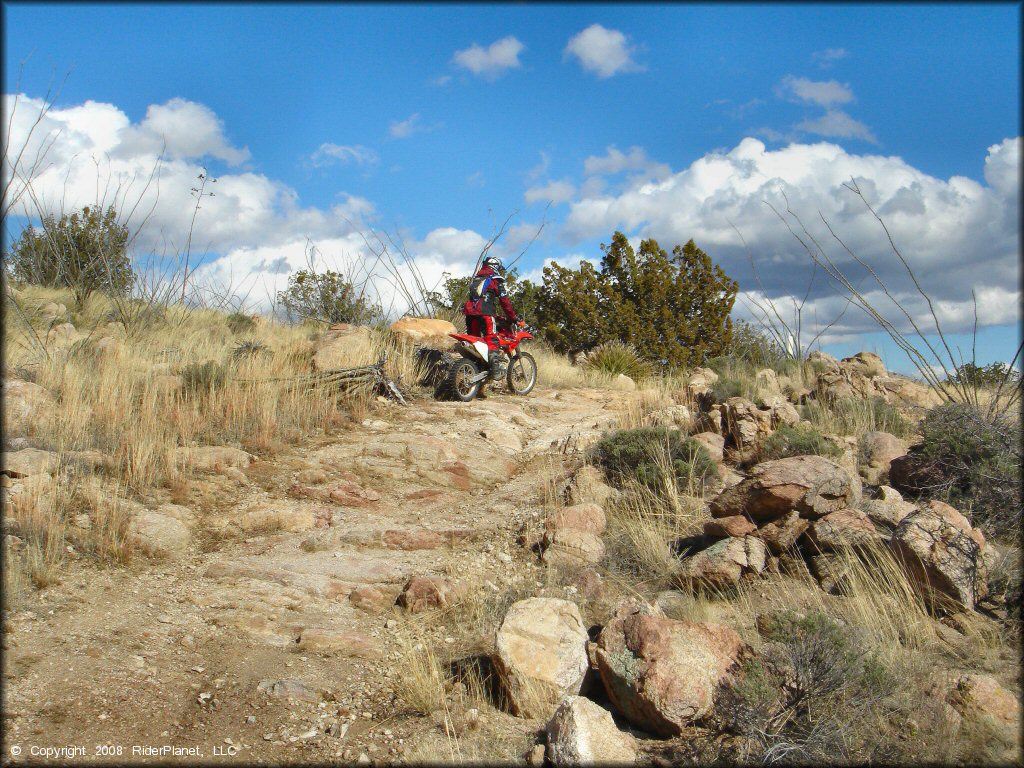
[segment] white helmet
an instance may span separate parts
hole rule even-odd
[[[482,266],[490,268],[499,275],[504,276],[505,270],[500,259],[493,256],[489,256],[484,259]]]

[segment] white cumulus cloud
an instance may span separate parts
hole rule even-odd
[[[457,51],[453,57],[453,62],[458,66],[466,69],[476,75],[491,79],[495,78],[508,70],[521,67],[519,56],[526,46],[513,36],[508,36],[496,41],[486,48],[474,43],[468,48]]]
[[[595,23],[570,38],[564,52],[565,57],[571,56],[576,58],[584,69],[596,74],[601,78],[607,78],[622,72],[637,72],[645,69],[633,60],[635,48],[621,31],[607,28]]]
[[[148,106],[145,118],[137,125],[126,126],[118,139],[118,148],[122,156],[130,157],[141,152],[159,152],[162,145],[166,145],[166,154],[171,157],[186,159],[196,159],[210,157],[222,160],[233,166],[248,160],[250,156],[249,149],[233,147],[225,135],[223,123],[214,112],[204,105],[180,98],[175,98],[162,105]]]
[[[1017,216],[1020,179],[1020,137],[992,145],[984,160],[984,185],[963,177],[935,178],[911,166],[899,157],[851,154],[833,143],[795,144],[770,152],[761,141],[748,137],[731,150],[711,153],[662,179],[632,185],[617,194],[605,191],[573,201],[561,237],[571,242],[609,236],[616,228],[634,236],[653,236],[663,244],[684,243],[692,237],[749,291],[754,288],[742,235],[756,261],[766,296],[780,300],[804,294],[814,266],[809,256],[768,204],[785,216],[787,203],[839,267],[879,302],[885,303],[883,291],[830,234],[821,216],[852,251],[873,267],[887,287],[916,314],[927,310],[891,249],[887,237],[870,211],[847,186],[854,179],[868,201],[883,217],[903,255],[954,330],[968,330],[973,313],[971,287],[977,291],[982,324],[1013,322],[1019,316],[1020,236]],[[815,310],[822,325],[836,305],[837,290],[818,270],[805,319]],[[873,330],[871,321],[855,309],[843,316],[849,333]]]

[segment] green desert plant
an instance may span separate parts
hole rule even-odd
[[[227,326],[233,334],[239,335],[252,332],[256,327],[256,320],[251,316],[241,312],[236,312],[229,315],[226,319]]]
[[[640,357],[635,348],[618,340],[611,340],[598,345],[587,355],[586,369],[611,376],[625,375],[637,382],[648,377],[652,371],[650,365]]]
[[[758,461],[764,461],[796,456],[813,455],[835,458],[841,456],[842,451],[836,444],[828,440],[813,426],[798,424],[794,425],[783,425],[763,442],[758,451]]]
[[[633,345],[644,359],[661,362],[672,368],[702,363],[705,358],[726,352],[732,333],[731,312],[739,286],[691,240],[668,253],[653,239],[643,240],[635,250],[622,232],[615,232],[610,245],[602,245],[604,254],[599,268],[584,260],[576,270],[553,263],[544,268],[543,286],[537,296],[537,324],[545,339],[560,353],[587,351],[612,338]]]
[[[968,403],[946,403],[931,410],[921,422],[922,443],[917,454],[924,476],[936,478],[934,485],[920,489],[925,495],[945,499],[972,515],[974,522],[997,534],[1018,535],[1021,529],[1021,423],[1006,414],[990,419],[975,405]]]
[[[45,286],[70,288],[79,302],[97,290],[123,296],[129,294],[135,279],[128,253],[129,229],[119,221],[117,211],[112,206],[105,209],[85,207],[79,212],[61,215],[59,219],[50,213],[43,217],[39,229],[31,224],[23,230],[13,249],[10,268],[15,278],[26,283]]]
[[[652,489],[665,489],[668,467],[674,475],[675,487],[699,494],[707,482],[718,477],[717,467],[707,450],[701,443],[685,436],[679,430],[662,427],[642,427],[635,429],[618,430],[604,436],[595,447],[594,458],[605,470],[613,481],[621,487],[634,480]]]
[[[768,642],[759,656],[743,663],[735,683],[722,694],[720,709],[729,729],[746,740],[746,759],[761,763],[816,764],[934,759],[937,742],[945,743],[951,737],[939,706],[930,705],[921,682],[914,679],[900,682],[907,671],[899,665],[886,661],[871,648],[864,633],[815,611],[804,616],[785,611],[758,623],[761,637]],[[911,732],[906,725],[915,723]]]

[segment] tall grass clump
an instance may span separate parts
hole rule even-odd
[[[651,375],[652,371],[650,364],[641,357],[635,348],[618,340],[611,340],[598,345],[588,353],[586,360],[586,368],[591,371],[612,377],[624,375],[636,381],[641,381]]]
[[[122,323],[111,321],[110,299],[96,294],[78,302],[70,292],[24,286],[4,298],[3,323],[6,374],[30,380],[41,389],[33,397],[31,415],[20,419],[19,429],[36,446],[57,452],[61,468],[77,463],[79,452],[97,452],[104,486],[100,491],[61,469],[48,488],[20,494],[27,500],[34,494],[39,503],[9,512],[24,532],[25,547],[15,553],[26,565],[27,582],[44,585],[64,557],[62,546],[72,545],[80,555],[108,562],[125,562],[130,554],[125,533],[133,498],[150,498],[154,489],[177,486],[190,469],[179,448],[193,444],[241,446],[252,452],[271,451],[309,435],[343,427],[367,409],[368,394],[295,385],[310,372],[315,349],[302,328],[261,323],[250,329],[253,337],[239,345],[222,312],[178,305],[159,306],[162,321],[138,326],[131,337]],[[388,371],[393,378],[413,366],[403,344],[381,333],[370,338],[355,365],[378,361],[386,351]],[[51,334],[53,309],[41,312],[48,303],[55,304],[62,323],[69,315],[80,324],[70,335]],[[91,529],[70,525],[76,515],[90,515]],[[13,424],[14,411],[6,410],[8,428]]]
[[[605,538],[607,549],[606,561],[610,572],[625,583],[650,593],[673,586],[681,564],[674,546],[679,540],[698,534],[707,516],[699,502],[687,504],[653,491],[646,486],[634,481],[626,486],[626,492],[607,508],[608,528]]]
[[[584,368],[573,365],[567,356],[553,351],[548,345],[541,343],[530,343],[527,349],[534,357],[538,367],[538,388],[561,389],[584,386],[586,382]]]
[[[908,437],[913,434],[913,426],[903,415],[897,407],[879,398],[861,399],[850,398],[838,400],[831,404],[818,401],[810,401],[804,406],[802,415],[816,428],[824,433],[859,437],[868,432],[877,431],[887,432],[898,437]]]

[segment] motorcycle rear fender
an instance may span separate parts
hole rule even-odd
[[[486,343],[482,341],[475,341],[461,340],[459,350],[468,356],[472,356],[481,360],[485,363],[489,362],[488,347]]]

